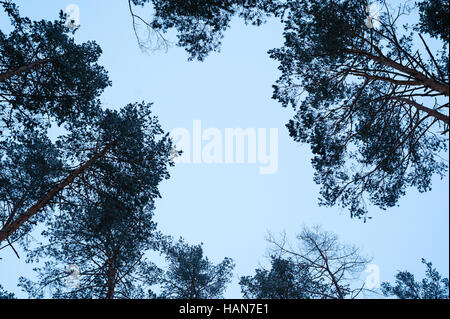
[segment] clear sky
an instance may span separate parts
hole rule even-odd
[[[162,183],[160,190],[162,198],[157,201],[155,218],[162,233],[176,237],[182,236],[191,244],[203,242],[206,255],[214,262],[219,262],[225,256],[233,258],[236,264],[234,279],[225,296],[231,298],[241,298],[238,277],[253,274],[256,267],[266,264],[264,256],[267,245],[264,239],[267,231],[278,232],[285,230],[292,237],[304,225],[321,224],[324,229],[337,233],[342,240],[359,246],[379,267],[382,281],[391,281],[398,270],[408,269],[421,279],[425,270],[419,259],[423,257],[430,261],[447,277],[449,266],[449,223],[448,176],[442,180],[435,178],[432,192],[421,194],[412,189],[399,201],[399,206],[385,211],[372,207],[370,213],[373,219],[364,224],[361,220],[352,220],[345,209],[318,207],[319,186],[314,183],[309,146],[293,142],[284,126],[293,114],[293,110],[283,108],[272,98],[272,86],[278,77],[277,63],[269,58],[267,50],[283,45],[282,26],[275,21],[270,21],[261,27],[246,26],[237,19],[225,34],[221,52],[212,54],[203,62],[188,62],[184,49],[173,46],[166,52],[142,53],[136,45],[126,0],[76,0],[72,2],[48,0],[30,1],[18,1],[22,14],[33,19],[57,19],[58,11],[73,3],[79,5],[81,27],[75,36],[78,43],[93,39],[104,49],[101,63],[108,71],[113,84],[101,97],[105,107],[119,108],[131,102],[140,101],[154,102],[153,110],[166,131],[181,127],[192,131],[193,120],[201,120],[204,128],[215,127],[222,131],[226,128],[278,128],[279,150],[278,171],[271,175],[260,175],[258,164],[180,164],[171,170],[171,179]],[[9,249],[0,252],[0,284],[20,297],[27,297],[16,287],[19,275],[32,277],[32,265],[26,264],[23,252],[19,261]],[[0,29],[5,30],[9,25],[3,11],[0,15]]]

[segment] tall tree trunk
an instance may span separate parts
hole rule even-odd
[[[59,193],[67,186],[71,184],[79,175],[87,171],[92,165],[95,161],[102,157],[114,146],[115,142],[111,142],[100,152],[94,155],[91,159],[74,171],[66,178],[60,183],[53,188],[43,197],[36,203],[18,217],[11,222],[4,225],[0,231],[0,243],[6,239],[33,216],[36,214],[44,207]]]
[[[108,259],[107,264],[108,262],[107,279],[107,284],[108,288],[107,292],[106,299],[114,299],[115,295],[116,279],[117,270],[115,261],[115,257],[111,257],[113,258]]]
[[[16,75],[18,75],[24,72],[26,72],[35,68],[38,66],[48,63],[52,61],[53,60],[49,58],[47,59],[43,59],[32,63],[28,65],[22,66],[14,70],[11,70],[4,73],[0,74],[0,82],[5,81],[10,78]]]

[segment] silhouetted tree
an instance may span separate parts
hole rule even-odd
[[[443,278],[435,268],[432,268],[432,263],[422,259],[422,263],[426,266],[426,277],[420,281],[416,281],[413,274],[407,271],[398,272],[395,276],[396,280],[394,285],[384,281],[381,285],[383,294],[388,297],[394,296],[400,299],[449,299],[449,278]]]
[[[15,295],[12,293],[10,293],[4,290],[2,286],[0,284],[0,299],[15,299]]]
[[[14,138],[7,139],[1,143],[0,174],[0,219],[1,223],[0,234],[0,243],[4,240],[12,247],[12,243],[18,240],[32,229],[34,224],[43,220],[42,216],[33,219],[32,223],[28,223],[22,226],[20,231],[10,238],[6,231],[21,215],[30,206],[53,187],[63,173],[63,165],[58,148],[49,140],[45,133],[32,130],[26,130]]]
[[[220,263],[215,265],[209,261],[207,257],[204,257],[202,245],[188,245],[181,238],[176,244],[168,244],[164,250],[168,264],[168,268],[161,278],[162,293],[161,298],[188,299],[216,299],[222,297],[227,284],[231,281],[232,272],[234,265],[232,259],[226,258]]]
[[[12,30],[8,35],[0,31],[0,222],[0,243],[7,240],[7,245],[12,247],[12,243],[27,234],[35,223],[42,221],[44,216],[35,216],[38,211],[46,208],[52,201],[57,193],[64,188],[74,174],[68,174],[73,168],[72,164],[62,158],[59,147],[48,138],[48,130],[53,124],[62,125],[69,130],[86,119],[100,117],[101,109],[97,98],[109,83],[106,71],[96,63],[102,51],[94,42],[76,44],[65,24],[65,17],[61,14],[60,20],[52,22],[46,21],[34,21],[20,16],[16,5],[10,1],[0,1],[1,5],[11,20]],[[20,227],[21,231],[15,234],[11,240],[8,237]]]
[[[275,12],[285,24],[284,34],[285,42],[282,48],[269,51],[272,57],[279,61],[282,74],[275,87],[274,97],[285,106],[292,106],[296,113],[288,125],[290,134],[296,141],[309,143],[314,156],[312,162],[316,171],[314,179],[321,187],[321,205],[332,206],[336,204],[349,209],[352,216],[366,218],[368,201],[384,209],[394,206],[409,186],[416,187],[421,193],[430,189],[433,174],[445,175],[447,165],[438,154],[447,149],[449,116],[448,43],[448,1],[425,1],[419,6],[421,23],[411,26],[406,25],[408,14],[417,13],[402,5],[396,9],[391,8],[389,2],[376,1],[370,6],[367,0],[311,0],[301,1],[289,0],[280,2]],[[430,45],[421,32],[427,32],[444,40],[441,51]],[[445,4],[437,10],[442,14],[437,18],[434,10],[439,3]]]
[[[157,249],[161,238],[155,231],[156,226],[152,220],[154,201],[159,195],[158,186],[161,181],[169,177],[168,166],[172,165],[171,156],[171,142],[162,132],[156,118],[150,115],[149,105],[141,104],[127,105],[121,112],[107,111],[98,126],[101,130],[96,132],[95,129],[74,131],[64,141],[69,153],[86,152],[97,143],[108,142],[115,136],[125,137],[104,156],[93,163],[89,171],[81,173],[77,180],[67,186],[64,196],[59,199],[58,208],[60,213],[53,215],[42,235],[49,241],[30,253],[31,260],[43,258],[46,262],[44,268],[38,269],[39,281],[34,283],[22,278],[22,286],[33,297],[43,297],[45,289],[50,289],[52,298],[138,298],[155,296],[146,290],[155,282],[159,275],[158,268],[143,257],[147,251]],[[67,281],[73,279],[73,275],[67,272],[67,265],[76,265],[79,279],[77,286],[67,287]]]
[[[257,299],[309,299],[319,294],[315,293],[323,289],[318,282],[314,281],[308,269],[307,265],[300,264],[290,258],[283,258],[272,255],[271,260],[271,269],[256,269],[256,275],[241,277],[239,282],[244,298]]]
[[[330,232],[323,231],[318,225],[312,228],[303,227],[302,231],[296,237],[298,242],[294,245],[290,244],[287,239],[286,234],[282,234],[281,238],[275,238],[272,234],[268,238],[268,242],[272,245],[271,250],[271,254],[283,258],[286,256],[295,263],[298,267],[307,271],[312,283],[302,284],[299,289],[312,287],[308,292],[310,298],[340,299],[349,298],[355,298],[365,289],[363,284],[359,285],[357,282],[368,264],[369,260],[361,254],[358,248],[353,245],[343,244],[338,241],[338,236]]]
[[[169,29],[175,29],[177,33],[177,45],[185,48],[189,55],[189,60],[196,59],[202,61],[212,51],[216,51],[220,49],[223,32],[228,28],[233,17],[238,16],[248,23],[259,25],[264,22],[264,17],[271,13],[272,1],[260,0],[219,0],[209,1],[197,0],[193,1],[175,0],[170,1],[152,0],[128,0],[129,7],[133,22],[134,30],[140,47],[146,49],[160,46],[167,47],[167,41],[163,36]],[[144,6],[147,5],[152,6],[152,17],[149,21],[136,13],[135,6]],[[148,32],[149,38],[145,39],[140,35],[139,26],[144,26]]]
[[[60,19],[53,22],[44,20],[38,21],[32,21],[25,17],[21,17],[15,4],[10,1],[0,1],[5,11],[10,18],[13,29],[8,35],[0,31],[0,104],[1,126],[12,127],[20,124],[29,127],[41,126],[45,127],[49,125],[49,119],[54,119],[59,125],[70,119],[75,119],[81,116],[90,116],[98,110],[98,104],[94,101],[110,83],[106,71],[97,62],[102,52],[99,46],[94,42],[76,44],[65,24],[65,17],[61,14]]]
[[[172,144],[167,134],[158,139],[163,132],[156,119],[151,116],[150,108],[151,104],[142,104],[130,104],[119,112],[108,110],[95,117],[77,121],[77,125],[73,125],[69,133],[60,137],[57,143],[66,162],[73,166],[64,166],[65,177],[50,189],[41,194],[37,194],[38,198],[31,206],[24,206],[10,213],[7,221],[0,230],[0,242],[7,239],[14,233],[13,240],[20,238],[27,232],[32,225],[46,217],[45,213],[53,209],[57,203],[61,203],[66,198],[72,196],[72,192],[82,192],[84,187],[94,187],[98,174],[98,165],[103,165],[97,160],[106,159],[113,161],[114,165],[128,167],[134,174],[134,187],[139,191],[146,189],[145,193],[152,196],[160,194],[147,193],[156,189],[150,186],[155,184],[154,173],[163,178],[163,173],[171,155]]]
[[[74,205],[73,209],[68,209],[63,218],[56,219],[50,223],[48,230],[42,234],[49,238],[49,243],[40,247],[30,254],[30,261],[45,260],[45,266],[36,269],[38,276],[38,282],[33,282],[21,276],[19,285],[33,298],[108,299],[119,299],[152,298],[156,296],[151,290],[151,286],[156,283],[160,273],[159,269],[145,258],[145,253],[158,247],[158,237],[155,232],[155,225],[152,221],[152,207],[144,208],[138,207],[131,211],[116,200],[111,202],[111,197],[103,197],[99,203],[79,203],[87,206],[85,208]]]
[[[419,31],[430,34],[433,37],[439,38],[443,41],[448,43],[449,39],[449,22],[450,2],[447,0],[424,0],[426,1],[419,2],[418,5],[420,9],[420,18]]]

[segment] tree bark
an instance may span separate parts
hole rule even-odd
[[[352,49],[348,49],[347,52],[362,55],[380,64],[391,67],[391,68],[409,75],[421,83],[428,88],[445,96],[449,96],[449,85],[445,83],[440,82],[428,77],[420,72],[416,70],[403,65],[383,55],[378,56],[364,51]]]
[[[9,223],[4,225],[0,231],[0,243],[6,239],[12,234],[33,216],[36,214],[44,207],[59,193],[67,186],[71,184],[79,175],[87,171],[92,165],[95,161],[102,157],[114,146],[115,142],[111,142],[100,152],[96,154],[82,166],[75,170],[66,178],[61,182],[53,188],[43,197],[36,203],[23,213],[17,218],[13,221]]]
[[[419,110],[424,112],[433,117],[446,123],[447,124],[449,124],[449,116],[448,116],[437,111],[433,109],[428,108],[420,104],[413,100],[405,98],[398,97],[394,97],[391,99],[395,99],[406,103],[414,107]]]
[[[111,257],[113,258],[108,259],[107,264],[108,262],[107,279],[107,284],[108,288],[107,292],[106,299],[114,299],[115,294],[116,278],[117,270],[116,268],[115,257]]]
[[[48,63],[52,61],[53,60],[49,58],[47,59],[43,59],[32,63],[28,65],[22,66],[14,70],[7,71],[7,72],[0,74],[0,82],[6,81],[8,79],[16,75],[18,75],[24,72],[26,72],[35,68],[38,66]]]

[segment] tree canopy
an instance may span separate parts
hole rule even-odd
[[[169,244],[164,250],[165,257],[168,263],[168,268],[162,277],[161,282],[162,290],[161,297],[165,298],[186,299],[214,299],[223,297],[223,294],[227,285],[231,280],[232,272],[234,265],[232,259],[225,257],[223,261],[216,265],[210,262],[208,258],[204,256],[202,245],[190,245],[184,242],[181,238],[179,241],[173,244]]]
[[[160,196],[159,185],[169,177],[175,151],[171,140],[151,111],[152,103],[131,103],[115,110],[103,108],[99,98],[105,88],[111,85],[107,72],[98,62],[103,50],[92,40],[78,45],[62,11],[56,21],[34,21],[21,15],[13,0],[0,0],[0,4],[11,23],[11,32],[0,31],[0,249],[11,247],[18,257],[14,244],[19,242],[28,254],[27,261],[39,263],[36,282],[20,277],[20,287],[33,298],[166,298],[201,299],[222,298],[232,278],[233,260],[227,257],[216,265],[204,255],[203,245],[190,245],[182,239],[176,242],[160,233],[154,220],[155,200]],[[287,127],[295,142],[308,143],[313,154],[314,181],[321,186],[320,205],[347,207],[352,217],[367,219],[369,203],[385,209],[395,206],[410,186],[422,192],[431,190],[433,177],[448,174],[448,161],[440,156],[447,151],[449,128],[449,0],[424,0],[411,6],[404,4],[394,8],[388,1],[347,0],[235,0],[191,1],[127,0],[138,45],[143,49],[167,45],[166,33],[175,32],[178,46],[185,48],[191,60],[203,61],[211,52],[219,51],[224,34],[235,18],[258,26],[272,15],[284,24],[284,46],[269,51],[269,55],[278,62],[281,75],[274,86],[273,98],[295,111]],[[366,289],[360,277],[369,261],[356,246],[341,243],[335,234],[316,227],[303,227],[293,245],[284,234],[280,238],[270,235],[270,268],[256,268],[254,276],[242,276],[239,281],[244,298],[271,299],[334,299],[357,298]],[[398,272],[394,284],[383,282],[382,291],[385,296],[403,299],[449,299],[449,282],[424,259],[426,277],[418,282],[409,271]],[[28,236],[37,224],[43,225],[42,241],[30,246]],[[157,251],[165,257],[167,268],[159,268],[148,256]],[[16,298],[0,285],[0,299]],[[59,136],[50,136],[49,130],[59,126]],[[146,40],[139,31],[142,25],[148,31]],[[144,9],[151,13],[151,19],[139,15]],[[416,24],[407,24],[410,16],[416,17]]]
[[[191,59],[204,60],[209,52],[219,50],[223,34],[234,15],[259,26],[268,16],[274,16],[284,23],[284,46],[270,51],[270,56],[279,62],[282,75],[275,85],[274,98],[284,106],[293,106],[296,116],[286,125],[295,141],[310,144],[313,155],[312,164],[316,172],[314,179],[321,187],[320,204],[328,206],[338,205],[349,209],[352,217],[368,219],[368,205],[372,204],[384,209],[395,206],[409,187],[416,187],[421,193],[430,190],[433,175],[445,176],[447,163],[439,155],[447,150],[449,117],[448,112],[448,26],[449,0],[424,0],[415,5],[406,4],[395,7],[386,1],[350,0],[316,0],[298,1],[294,0],[218,1],[167,1],[129,0],[130,9],[139,43],[143,45],[135,26],[141,23],[154,33],[157,39],[165,43],[164,34],[171,29],[177,30],[178,45],[186,48]],[[146,21],[133,11],[133,6],[152,7],[152,18]],[[442,51],[431,45],[430,36],[441,40]],[[409,26],[407,16],[418,15],[416,24]]]
[[[155,117],[151,116],[150,104],[131,104],[118,111],[107,111],[93,128],[87,130],[85,125],[64,138],[64,145],[68,152],[77,154],[88,153],[114,140],[114,145],[107,154],[93,163],[89,171],[81,174],[65,191],[64,196],[60,197],[58,203],[59,213],[49,220],[43,235],[49,241],[30,253],[31,260],[46,259],[45,267],[39,270],[39,283],[34,283],[22,278],[22,285],[32,297],[43,297],[45,289],[51,289],[53,298],[140,298],[153,296],[147,289],[155,282],[158,275],[157,267],[144,258],[145,252],[158,248],[160,239],[155,230],[156,225],[152,220],[155,199],[159,196],[158,185],[163,180],[169,178],[168,168],[171,164],[171,142],[163,132]],[[68,274],[66,269],[67,265],[77,265],[79,280],[77,287],[67,287]]]
[[[426,0],[418,3],[420,10],[420,19],[419,28],[421,32],[427,33],[434,37],[440,38],[443,41],[448,43],[449,39],[449,22],[448,18],[450,10],[450,2],[447,0]]]
[[[43,216],[35,216],[38,210],[46,208],[53,198],[60,182],[64,179],[74,163],[68,161],[62,157],[61,148],[48,137],[48,130],[53,125],[59,125],[68,129],[78,121],[99,116],[101,109],[98,97],[110,83],[106,71],[97,62],[101,53],[100,47],[94,42],[77,44],[65,24],[65,17],[62,13],[59,20],[52,22],[44,20],[36,21],[20,16],[17,6],[11,1],[0,1],[5,13],[10,18],[12,30],[8,35],[0,30],[0,196],[0,218],[2,225],[0,232],[0,242],[6,240],[9,244],[21,238],[30,231],[35,223],[43,220]],[[20,231],[15,233],[10,241],[8,237],[20,227]]]
[[[150,46],[167,45],[168,40],[164,39],[164,35],[168,30],[173,29],[177,31],[177,45],[186,49],[190,60],[196,59],[203,61],[211,51],[220,51],[221,43],[224,31],[229,28],[232,19],[235,15],[247,22],[256,25],[263,23],[266,16],[271,14],[271,9],[272,5],[271,1],[261,0],[224,0],[204,1],[200,0],[190,1],[177,0],[173,1],[149,0],[128,0],[131,14],[133,19],[133,26],[140,46],[144,48]],[[152,16],[149,21],[138,15],[134,10],[134,6],[139,6],[143,7],[147,5],[151,6],[152,12]],[[157,33],[152,37],[145,39],[138,33],[139,25],[146,27],[150,32]],[[148,43],[152,38],[154,43]]]
[[[312,164],[316,172],[314,178],[315,182],[321,185],[321,204],[329,206],[338,205],[348,208],[352,217],[367,218],[368,202],[384,209],[395,206],[408,187],[416,187],[421,193],[430,190],[432,177],[436,174],[442,177],[446,172],[447,164],[438,156],[447,149],[448,135],[448,99],[449,93],[448,70],[448,41],[443,43],[444,49],[440,52],[429,46],[421,32],[426,31],[433,36],[446,34],[430,24],[431,20],[444,28],[446,23],[429,15],[436,1],[424,2],[418,7],[421,13],[421,24],[413,26],[403,25],[405,16],[414,13],[405,6],[393,9],[387,1],[377,1],[379,11],[375,17],[370,16],[369,2],[364,0],[349,0],[335,1],[309,0],[304,1],[284,1],[279,7],[277,13],[284,23],[284,47],[270,51],[271,57],[279,61],[282,74],[275,86],[274,97],[285,106],[292,106],[296,114],[287,126],[292,137],[296,141],[310,144],[313,155]],[[442,16],[447,22],[448,10],[448,1],[441,1],[447,3],[438,12],[447,10]]]
[[[20,124],[30,128],[34,128],[51,124],[45,120],[49,118],[61,124],[81,116],[90,116],[96,112],[98,105],[95,101],[110,83],[105,69],[97,63],[102,52],[99,46],[94,42],[76,44],[70,30],[65,23],[65,16],[61,13],[59,20],[53,22],[44,20],[38,21],[32,21],[28,18],[20,16],[17,6],[12,1],[1,1],[4,10],[10,18],[13,29],[8,35],[0,31],[0,113],[2,117],[2,126],[10,127]]]
[[[2,286],[0,284],[0,299],[14,299],[15,297],[16,296],[12,293],[10,293],[4,290]]]
[[[319,288],[312,278],[309,271],[308,267],[297,263],[291,258],[282,258],[278,256],[271,256],[270,260],[271,266],[270,270],[262,268],[255,270],[255,276],[245,276],[241,277],[239,282],[244,298],[255,299],[310,299],[314,296],[314,292]]]
[[[361,274],[366,268],[369,263],[370,259],[363,255],[355,245],[343,243],[339,240],[337,235],[331,232],[325,231],[319,226],[309,227],[304,226],[297,235],[295,243],[291,243],[284,232],[279,238],[271,234],[268,236],[268,241],[271,246],[269,249],[272,255],[279,258],[283,258],[294,263],[292,266],[298,273],[300,270],[305,281],[295,288],[304,292],[309,298],[318,299],[344,299],[348,298],[353,299],[359,296],[362,292],[366,290],[365,283],[360,283],[361,279]]]
[[[422,281],[416,281],[414,275],[407,271],[400,271],[395,276],[395,284],[391,284],[387,282],[382,282],[382,291],[385,296],[390,297],[394,296],[400,299],[449,299],[449,279],[443,277],[436,269],[432,267],[432,263],[422,259],[422,263],[426,266],[426,274]]]

